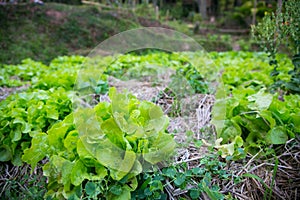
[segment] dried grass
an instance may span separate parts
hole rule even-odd
[[[47,190],[44,188],[46,184],[46,180],[43,176],[42,168],[38,165],[32,172],[32,168],[28,164],[24,164],[21,166],[13,166],[12,164],[8,163],[1,163],[0,166],[0,199],[7,197],[5,193],[9,191],[12,194],[20,198],[25,198],[25,199],[33,196],[37,194],[32,194],[32,192],[31,187],[35,187],[43,193]],[[47,161],[42,161],[45,162]],[[42,197],[41,195],[40,198]]]

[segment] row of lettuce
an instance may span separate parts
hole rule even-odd
[[[95,134],[84,135],[87,130],[91,133],[95,132],[86,122],[94,123],[92,119],[74,124],[74,114],[72,114],[72,99],[75,94],[74,90],[77,74],[86,62],[87,58],[76,56],[55,58],[48,66],[28,59],[17,65],[3,65],[0,71],[1,87],[15,87],[28,85],[28,89],[22,93],[12,94],[0,103],[0,162],[10,161],[15,165],[21,165],[24,161],[34,166],[46,157],[49,161],[43,167],[44,174],[48,177],[48,196],[54,198],[79,198],[83,195],[93,198],[104,197],[110,199],[130,199],[132,194],[138,187],[137,175],[143,171],[143,163],[154,164],[164,159],[175,146],[173,139],[165,130],[168,125],[168,121],[162,113],[161,109],[150,102],[141,102],[129,95],[118,94],[112,87],[109,92],[112,102],[98,104],[95,108],[82,110],[81,117],[90,112],[96,113],[96,123],[100,124],[100,131],[110,142],[105,141],[102,136]],[[221,71],[226,93],[226,116],[221,115],[224,110],[224,104],[216,104],[213,109],[213,119],[223,118],[225,126],[218,130],[218,137],[224,139],[219,147],[225,155],[241,159],[241,146],[246,152],[255,153],[261,149],[272,145],[283,144],[300,133],[300,96],[295,94],[285,94],[284,90],[280,89],[274,94],[270,94],[267,90],[273,82],[269,75],[271,71],[266,54],[241,52],[211,53],[209,59],[213,61],[214,69],[208,67],[196,68],[187,61],[194,59],[194,63],[207,63],[208,56],[201,57],[198,53],[170,53],[159,52],[139,56],[132,54],[123,55],[114,61],[108,59],[109,67],[105,70],[106,75],[101,77],[101,84],[93,88],[96,94],[108,92],[108,87],[106,79],[108,74],[119,78],[126,74],[130,78],[136,78],[142,73],[149,73],[153,70],[152,63],[170,67],[183,75],[192,87],[196,93],[208,93],[211,70]],[[281,71],[289,71],[292,67],[291,63],[287,57],[280,56],[280,63]],[[93,152],[97,149],[109,149],[111,142],[124,152],[110,151],[105,153]],[[282,73],[279,77],[283,80],[289,80],[289,73]],[[102,183],[96,186],[89,181]],[[84,187],[84,195],[79,191]],[[114,130],[114,135],[109,133]]]
[[[231,144],[231,152],[233,147],[243,146],[245,151],[254,154],[263,149],[274,145],[285,144],[288,140],[296,137],[300,132],[300,95],[290,93],[284,87],[274,89],[274,80],[270,75],[272,70],[268,63],[268,57],[262,53],[255,53],[235,52],[233,53],[220,53],[215,55],[216,57],[215,61],[225,66],[223,75],[223,79],[228,97],[226,100],[226,109],[225,126],[218,133],[218,138],[224,138],[222,142]],[[280,73],[275,81],[279,80],[288,82],[290,79],[289,71],[294,68],[291,62],[285,55],[278,55]],[[223,107],[216,105],[213,111],[214,118],[218,118],[223,108]],[[233,157],[240,154],[236,147]]]

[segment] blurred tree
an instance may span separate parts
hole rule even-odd
[[[206,19],[207,17],[207,0],[198,0],[198,6],[200,15],[201,13],[202,19]]]

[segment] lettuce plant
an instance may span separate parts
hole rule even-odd
[[[225,144],[232,142],[235,144],[243,143],[246,151],[255,154],[260,149],[272,145],[284,144],[291,138],[295,138],[295,136],[300,134],[300,112],[299,105],[300,99],[298,95],[294,95],[284,96],[284,101],[278,100],[278,95],[274,95],[267,93],[263,89],[258,92],[249,87],[245,88],[234,89],[232,92],[233,97],[227,100],[225,125],[223,129],[218,131],[218,138],[223,138],[222,143]],[[218,111],[222,109],[217,104],[213,110],[213,114],[214,118],[218,118]],[[235,139],[238,137],[243,139],[243,141]]]
[[[71,100],[72,92],[66,92],[63,88],[53,89],[53,88],[47,91],[41,90],[35,90],[31,92],[24,92],[9,96],[8,98],[0,103],[0,162],[10,161],[15,165],[21,165],[21,155],[23,154],[23,150],[27,148],[30,144],[32,137],[41,132],[48,130],[58,120],[62,120],[66,116],[72,112],[72,105]]]
[[[169,123],[168,117],[164,115],[160,107],[150,102],[144,101],[140,101],[135,97],[128,93],[117,93],[116,88],[111,88],[109,92],[111,103],[105,102],[101,102],[93,108],[83,108],[78,110],[66,117],[63,121],[56,124],[46,133],[41,132],[35,135],[30,148],[24,151],[23,161],[28,162],[33,168],[40,161],[46,157],[49,161],[43,168],[45,176],[49,178],[47,195],[53,198],[80,198],[84,195],[92,194],[97,196],[98,199],[104,198],[109,199],[130,199],[130,194],[137,186],[136,176],[149,167],[163,161],[167,160],[172,154],[175,147],[175,143],[172,136],[165,131]],[[100,187],[96,195],[91,188]],[[82,192],[82,188],[88,189],[86,193]]]

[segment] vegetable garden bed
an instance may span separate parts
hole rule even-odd
[[[47,66],[31,60],[26,60],[18,65],[3,65],[0,71],[0,85],[2,89],[0,105],[0,168],[1,172],[0,183],[0,199],[41,199],[45,196],[56,199],[262,199],[297,199],[300,195],[299,135],[300,131],[300,95],[290,94],[280,89],[272,94],[267,91],[274,81],[269,76],[271,71],[264,53],[235,52],[209,53],[222,77],[227,104],[217,104],[219,97],[209,91],[209,79],[202,74],[207,73],[205,67],[196,69],[186,63],[184,56],[198,56],[197,52],[184,54],[156,52],[143,55],[127,54],[111,64],[93,90],[92,102],[101,119],[99,123],[108,124],[102,127],[104,132],[113,128],[112,121],[107,122],[112,116],[109,106],[115,101],[122,105],[133,105],[143,113],[143,109],[152,109],[151,120],[167,115],[169,119],[168,128],[156,121],[159,132],[163,131],[165,140],[174,139],[178,148],[169,165],[148,171],[140,171],[134,175],[118,173],[108,165],[104,166],[86,150],[87,146],[80,142],[80,128],[76,127],[72,119],[72,100],[75,94],[74,87],[77,73],[84,65],[87,58],[77,56],[56,58]],[[180,97],[182,104],[178,104],[179,97],[166,85],[173,75],[180,72],[195,92],[187,97]],[[157,66],[149,65],[154,60],[166,66],[159,80],[167,80],[163,82],[151,79],[153,70],[157,76]],[[280,71],[287,72],[292,68],[292,63],[284,56],[280,56]],[[220,115],[224,116],[224,127],[214,126],[214,122]],[[129,90],[139,101],[125,93],[114,93],[112,88],[119,92],[125,89]],[[289,80],[289,73],[282,73],[279,77],[283,80]],[[144,154],[144,159],[151,163],[155,159]],[[133,145],[133,138],[129,145],[138,152],[139,147]],[[159,105],[163,112],[158,111],[154,105]],[[153,103],[143,103],[142,99]],[[189,105],[184,110],[182,105]],[[128,102],[123,102],[128,96]],[[144,73],[142,78],[138,77]]]

